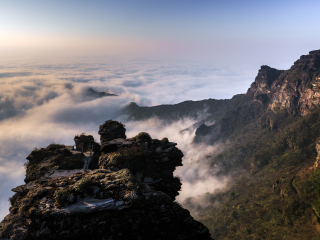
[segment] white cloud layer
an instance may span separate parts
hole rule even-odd
[[[45,147],[52,142],[68,144],[73,144],[73,136],[81,133],[92,134],[99,142],[98,129],[100,124],[109,119],[122,120],[120,109],[132,100],[141,105],[171,104],[187,100],[201,100],[207,98],[228,98],[237,93],[245,92],[253,78],[254,72],[243,72],[241,68],[226,70],[212,67],[208,64],[182,63],[173,65],[159,62],[150,62],[134,61],[122,63],[100,59],[82,59],[63,62],[33,61],[22,61],[18,59],[14,61],[0,61],[0,202],[0,220],[8,213],[9,204],[8,198],[13,195],[11,188],[24,183],[25,171],[23,165],[28,155],[34,147]],[[170,125],[164,125],[160,120],[152,119],[144,122],[124,122],[127,127],[127,136],[132,136],[142,131],[149,132],[153,138],[159,138],[168,137],[170,141],[177,142],[179,147],[184,153],[184,167],[177,169],[176,174],[182,176],[183,186],[178,201],[190,196],[195,196],[207,192],[211,192],[215,189],[224,187],[228,179],[219,179],[213,176],[217,169],[210,170],[203,165],[198,163],[205,155],[214,151],[219,151],[219,145],[207,149],[202,146],[192,147],[190,143],[195,131],[179,133],[183,129],[192,125],[194,121],[185,119]],[[88,95],[87,91],[90,87],[96,90],[119,95],[112,97],[94,98]]]
[[[127,131],[127,136],[132,137],[142,131],[146,131],[146,125],[148,129],[147,132],[154,138],[161,139],[168,136],[169,141],[177,143],[177,147],[184,153],[183,162],[183,166],[176,168],[175,175],[180,176],[182,181],[182,188],[180,193],[177,197],[176,200],[181,203],[188,197],[196,197],[207,192],[211,193],[218,189],[225,188],[227,183],[232,179],[228,176],[218,178],[216,175],[220,168],[216,167],[210,168],[206,160],[206,156],[216,154],[222,151],[224,145],[220,144],[216,144],[212,146],[208,146],[204,144],[192,144],[193,137],[195,136],[195,130],[190,127],[194,124],[196,120],[184,119],[178,121],[171,124],[166,124],[162,121],[155,118],[144,121],[132,122],[126,123]],[[188,127],[189,131],[183,131]]]

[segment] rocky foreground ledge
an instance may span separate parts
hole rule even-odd
[[[9,239],[115,239],[211,239],[208,229],[202,224],[191,217],[189,211],[183,208],[174,200],[181,186],[180,179],[173,176],[175,168],[182,165],[182,152],[176,148],[176,144],[169,142],[166,138],[161,140],[153,139],[146,133],[141,133],[132,138],[126,138],[124,125],[116,121],[109,120],[100,126],[101,146],[93,140],[92,136],[81,135],[75,137],[76,149],[66,145],[50,144],[47,148],[35,149],[28,157],[25,184],[12,189],[15,193],[10,199],[11,205],[10,212],[0,224],[0,239]],[[84,160],[87,164],[90,158],[89,169],[83,170]]]

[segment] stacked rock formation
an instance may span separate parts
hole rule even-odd
[[[183,155],[181,151],[175,147],[176,143],[169,142],[168,139],[159,140],[155,139],[152,139],[148,133],[143,132],[132,138],[127,139],[123,138],[119,138],[108,141],[109,138],[106,138],[105,133],[99,131],[101,138],[102,154],[99,160],[99,166],[104,169],[117,170],[126,168],[130,170],[136,177],[140,181],[154,187],[158,191],[164,192],[174,200],[181,188],[180,179],[172,175],[177,166],[182,166],[182,159]],[[118,133],[117,137],[124,136],[125,130],[124,126],[114,121]],[[100,126],[100,130],[105,129],[111,123],[107,121],[106,123]]]
[[[82,151],[85,152],[91,150],[97,153],[98,152],[100,152],[100,145],[94,141],[94,139],[92,135],[85,135],[84,133],[80,135],[76,135],[74,138],[75,143],[77,152],[78,151]]]
[[[76,147],[76,150],[82,152],[87,152],[92,151],[93,153],[93,161],[91,161],[90,165],[90,169],[93,169],[98,168],[98,162],[100,155],[100,144],[96,143],[92,135],[86,135],[83,133],[80,135],[76,135],[74,138],[75,143]]]
[[[28,157],[29,161],[27,165],[26,184],[12,189],[16,193],[10,199],[11,203],[10,212],[0,224],[0,238],[11,239],[132,239],[211,239],[207,228],[202,224],[194,220],[186,210],[173,200],[181,186],[179,179],[173,177],[173,172],[176,166],[181,165],[182,152],[166,139],[160,140],[153,139],[146,133],[142,133],[131,139],[115,139],[111,140],[105,135],[108,131],[112,137],[125,137],[125,128],[121,123],[114,121],[108,121],[100,127],[102,154],[99,160],[99,169],[90,170],[85,172],[81,169],[67,169],[68,163],[77,154],[79,159],[82,153],[70,151],[62,145],[49,145],[46,149],[34,150]],[[59,163],[55,160],[59,156]],[[115,128],[115,132],[109,130]]]
[[[112,147],[115,147],[109,145],[108,142],[109,141],[120,138],[121,139],[125,139],[126,137],[125,132],[127,131],[126,130],[123,124],[119,122],[110,120],[108,120],[102,125],[100,125],[98,133],[100,134],[101,150],[103,152],[112,151]]]

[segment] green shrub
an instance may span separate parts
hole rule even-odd
[[[63,144],[50,143],[46,148],[48,150],[54,151],[54,150],[62,148],[65,148],[65,145]]]
[[[130,169],[133,173],[134,174],[137,172],[142,172],[153,171],[155,170],[151,161],[147,164],[148,153],[143,149],[136,147],[132,147],[130,148],[122,148],[117,151],[118,152],[111,153],[108,157],[108,165],[113,166],[115,166],[121,168],[121,169],[126,168]]]
[[[167,137],[163,138],[162,141],[164,141],[166,143],[170,142],[169,141]]]
[[[141,132],[133,138],[137,139],[135,140],[139,140],[144,142],[148,142],[152,140],[151,136],[147,133],[145,132]]]
[[[70,194],[70,193],[67,189],[63,188],[64,189],[57,189],[54,194],[54,196],[55,200],[58,205],[62,206],[63,204],[66,200]]]
[[[80,192],[81,193],[87,193],[89,189],[92,185],[92,181],[90,179],[86,178],[82,178],[82,179],[76,182],[72,187],[73,190],[76,191]]]
[[[206,159],[211,167],[219,166],[221,176],[233,175],[232,185],[228,191],[221,193],[211,193],[215,202],[205,201],[209,206],[198,208],[192,208],[192,201],[188,206],[190,211],[194,211],[199,220],[208,227],[213,237],[219,239],[254,239],[253,235],[258,239],[276,239],[280,236],[286,235],[288,239],[316,239],[317,232],[308,230],[313,228],[313,212],[303,201],[312,205],[320,217],[320,169],[313,172],[307,180],[293,180],[301,165],[311,166],[314,162],[317,154],[315,148],[316,139],[320,136],[320,107],[314,107],[307,116],[302,117],[297,114],[290,114],[284,109],[278,109],[274,112],[266,110],[260,112],[259,107],[253,106],[252,111],[256,111],[250,119],[246,108],[241,107],[237,111],[233,111],[226,120],[221,129],[223,133],[219,140],[225,139],[226,144],[224,149]],[[251,169],[252,175],[247,172],[240,174],[239,169]],[[270,119],[274,120],[273,132],[270,128]],[[272,188],[277,179],[280,183],[276,188]],[[284,199],[280,194],[281,190],[286,194]],[[299,194],[295,193],[292,185],[298,190]],[[234,198],[231,192],[236,193]],[[298,199],[300,194],[303,200]],[[299,229],[301,223],[304,227]],[[239,210],[238,206],[244,207]],[[242,114],[247,115],[242,118]]]
[[[312,84],[308,84],[307,83],[306,88],[311,89],[313,88],[313,85]]]

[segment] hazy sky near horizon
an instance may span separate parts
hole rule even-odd
[[[146,59],[208,61],[233,64],[248,63],[257,66],[265,64],[278,68],[289,68],[293,61],[300,55],[319,48],[320,17],[318,13],[320,2],[313,0],[300,1],[296,0],[269,1],[235,0],[214,1],[208,0],[177,0],[173,1],[165,0],[156,0],[152,1],[142,0],[111,0],[105,1],[99,0],[87,1],[79,0],[57,1],[23,0],[14,0],[10,1],[1,1],[0,16],[0,45],[1,55],[6,57],[15,56],[36,56],[67,55],[74,56],[105,55],[113,58]]]

